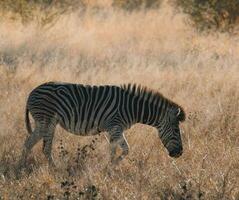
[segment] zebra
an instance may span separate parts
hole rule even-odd
[[[29,134],[24,144],[20,162],[21,164],[25,164],[28,155],[33,147],[39,140],[43,139],[43,152],[50,166],[55,166],[51,155],[52,147],[52,143],[56,126],[58,123],[64,129],[73,134],[84,136],[92,136],[104,132],[108,132],[108,140],[110,144],[111,156],[112,163],[117,163],[123,159],[129,152],[129,146],[126,140],[123,132],[134,124],[139,123],[145,124],[154,127],[158,130],[158,134],[163,144],[168,151],[170,157],[178,157],[182,155],[183,151],[182,141],[180,135],[179,122],[185,121],[185,113],[183,108],[159,93],[137,84],[127,84],[119,86],[110,85],[94,86],[61,82],[47,82],[33,89],[28,98],[26,106],[25,119],[26,127]],[[32,132],[29,116],[30,112],[35,122],[35,128]],[[119,146],[122,150],[121,155],[116,156],[116,150]]]

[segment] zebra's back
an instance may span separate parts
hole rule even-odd
[[[114,86],[91,86],[78,84],[62,83],[49,82],[41,85],[34,89],[29,96],[27,105],[33,117],[39,121],[52,120],[57,120],[63,128],[73,133],[78,134],[93,134],[98,133],[104,130],[109,123],[109,121],[113,119],[116,114],[117,116],[118,109],[120,102],[120,95],[124,91],[120,87]]]

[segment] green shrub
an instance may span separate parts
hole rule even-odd
[[[131,11],[132,10],[139,9],[144,8],[142,9],[154,8],[158,8],[160,5],[162,1],[163,0],[113,0],[113,4],[112,5],[117,8],[123,8],[123,9]]]
[[[226,31],[233,30],[234,27],[236,23],[236,21],[239,16],[239,1],[237,0],[174,0],[174,3],[179,7],[186,13],[189,14],[191,19],[195,26],[201,30],[210,29],[216,29],[222,31]]]

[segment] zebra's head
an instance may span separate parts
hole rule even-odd
[[[181,107],[177,106],[173,106],[169,108],[161,124],[158,129],[159,133],[159,137],[160,137],[163,144],[166,148],[168,151],[170,156],[176,158],[182,155],[183,151],[183,149],[181,137],[180,132],[179,123],[185,120],[185,113]]]

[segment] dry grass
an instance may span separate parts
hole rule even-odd
[[[61,16],[55,24],[46,29],[38,28],[35,23],[24,26],[17,22],[1,21],[0,28],[0,135],[0,199],[138,199],[239,199],[239,80],[239,55],[238,36],[231,36],[224,34],[205,36],[199,34],[183,24],[184,16],[174,15],[168,5],[163,5],[160,11],[138,12],[128,14],[110,9],[101,11],[97,13],[88,11],[82,16],[75,14]],[[24,113],[26,98],[33,87],[48,80],[54,80],[90,84],[118,84],[132,82],[140,83],[158,91],[171,98],[185,108],[188,117],[185,122],[181,125],[184,148],[184,154],[178,159],[172,159],[168,156],[156,134],[155,130],[149,127],[137,124],[125,133],[131,148],[129,156],[116,167],[109,165],[109,147],[103,135],[99,136],[97,141],[92,142],[93,137],[78,137],[70,134],[58,128],[55,136],[53,153],[58,169],[54,172],[49,170],[41,150],[41,142],[36,146],[28,160],[28,166],[23,174],[16,176],[16,164],[19,158],[22,147],[27,134],[24,123]],[[92,148],[84,147],[91,144]]]

